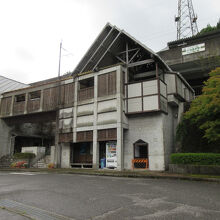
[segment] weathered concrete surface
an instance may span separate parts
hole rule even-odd
[[[0,208],[0,219],[3,220],[26,220],[30,219],[26,217],[18,214],[16,213],[11,212],[7,210]]]
[[[4,121],[5,120],[0,119],[0,158],[5,155],[10,154],[11,146],[11,142],[13,140],[9,137],[11,137],[10,132],[11,128],[8,126],[7,125]]]
[[[220,185],[215,183],[168,180],[137,179],[125,178],[103,177],[78,175],[60,174],[24,173],[0,173],[0,199],[8,199],[45,210],[76,219],[156,219],[206,219],[220,219],[220,199],[219,195],[220,189]]]
[[[169,49],[158,52],[161,58],[170,66],[172,70],[180,72],[186,79],[196,79],[200,78],[207,77],[209,71],[219,65],[219,61],[220,49],[219,45],[220,41],[220,31],[213,31],[215,32],[210,32],[203,35],[194,36],[194,37],[186,39],[182,39],[176,42],[172,42],[168,43]],[[200,52],[184,55],[182,53],[182,48],[197,45],[205,42],[205,50]]]
[[[165,170],[164,157],[164,151],[163,128],[163,117],[161,112],[157,114],[152,114],[147,117],[144,115],[129,116],[129,129],[125,131],[124,138],[124,162],[125,160],[124,167],[126,169],[131,169],[132,165],[132,160],[134,157],[134,143],[140,139],[147,143],[148,143],[149,165],[150,170]]]
[[[169,164],[169,172],[173,173],[188,174],[186,173],[193,174],[203,174],[216,175],[220,175],[220,166],[207,166],[201,165],[203,166],[195,165],[189,165],[173,164]]]

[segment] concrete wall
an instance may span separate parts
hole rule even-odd
[[[168,167],[170,159],[170,154],[174,152],[176,129],[177,124],[178,120],[178,107],[171,107],[169,104],[168,106],[168,114],[163,114],[163,130],[164,148],[165,165],[165,169],[168,169]]]
[[[7,126],[7,125],[1,118],[0,120],[0,158],[5,155],[10,154],[11,147],[11,143],[13,140],[11,137],[10,130],[11,132],[11,128]]]
[[[137,115],[129,116],[128,120],[129,122],[129,129],[124,131],[124,169],[132,169],[132,161],[134,154],[134,149],[133,144],[140,139],[148,143],[149,161],[149,170],[165,170],[164,152],[163,131],[163,113],[156,113],[152,114],[148,113],[143,115]]]
[[[220,166],[215,166],[197,165],[191,165],[185,164],[187,165],[179,164],[169,164],[169,172],[173,173],[188,174],[201,174],[216,175],[220,175]]]
[[[38,135],[50,136],[54,136],[55,134],[55,122],[47,122],[43,123],[16,123],[16,124],[13,129],[13,131],[15,134],[27,136]]]
[[[7,125],[5,121],[2,119],[0,119],[0,157],[1,157],[8,154],[13,153],[14,149],[15,139],[16,135],[33,136],[38,135],[36,136],[42,135],[46,136],[47,134],[50,137],[55,135],[55,126],[54,122],[42,123],[25,123],[13,125]]]
[[[62,143],[62,147],[61,160],[61,168],[70,168],[70,144],[68,143]]]
[[[179,44],[172,46],[168,50],[160,51],[159,54],[163,60],[165,60],[168,65],[178,64],[187,62],[191,62],[197,60],[198,60],[202,57],[208,57],[220,55],[220,49],[219,45],[220,41],[219,35],[220,37],[220,32],[217,32],[213,35],[210,31],[209,35],[207,32],[207,36],[203,35],[204,36],[201,35],[195,38],[195,37],[191,39],[184,39],[184,43],[180,42]],[[186,55],[182,55],[182,48],[183,48],[196,45],[201,43],[205,43],[205,51],[203,51]]]
[[[41,153],[45,154],[45,147],[33,146],[31,147],[22,147],[22,151],[20,152],[25,153],[34,153],[36,155],[41,154]]]

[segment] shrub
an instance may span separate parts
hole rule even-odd
[[[220,165],[220,154],[208,153],[177,153],[171,155],[171,163],[174,164],[183,164],[200,165]]]
[[[15,168],[16,166],[16,162],[12,163],[10,166],[11,168]]]
[[[48,169],[49,168],[51,169],[55,167],[53,163],[49,163],[48,165]]]
[[[11,165],[12,168],[28,168],[28,163],[27,165],[26,161],[21,161],[13,163]]]
[[[15,153],[13,157],[15,158],[13,159],[31,159],[35,157],[36,155],[33,153]]]

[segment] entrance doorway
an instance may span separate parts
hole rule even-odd
[[[143,140],[139,139],[138,141],[134,143],[134,160],[133,158],[132,163],[133,169],[147,169],[148,167],[149,162],[148,157],[148,143],[144,142]]]
[[[93,146],[92,142],[82,142],[80,143],[76,143],[72,144],[71,149],[71,156],[70,161],[71,167],[88,168],[92,168],[92,162]]]

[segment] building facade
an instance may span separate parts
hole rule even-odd
[[[166,48],[158,53],[158,54],[170,67],[173,70],[181,73],[182,75],[193,88],[196,96],[202,94],[203,82],[207,80],[209,76],[208,73],[215,68],[220,66],[220,30],[211,31],[206,33],[183,39],[171,42],[168,43]]]
[[[72,76],[31,86],[32,87],[4,93],[1,99],[0,119],[6,121],[8,125],[45,120],[55,122],[54,140],[55,150],[51,157],[53,163],[64,168],[75,167],[89,167],[97,169],[101,166],[102,159],[106,157],[106,167],[120,170],[125,169],[143,168],[151,170],[165,170],[169,162],[169,154],[174,151],[175,130],[184,108],[184,103],[192,100],[195,92],[180,74],[172,71],[164,61],[155,53],[125,32],[110,24],[107,24],[75,69]]]
[[[11,140],[11,136],[9,135],[9,131],[10,129],[4,121],[0,119],[0,157],[10,152]],[[1,99],[2,95],[1,94],[9,91],[17,89],[24,88],[28,87],[29,85],[22,83],[16,81],[0,75],[0,106],[1,104]]]

